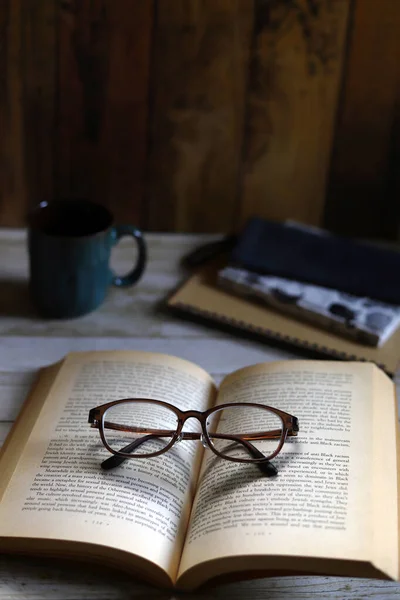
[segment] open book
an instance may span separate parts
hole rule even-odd
[[[224,379],[219,388],[205,371],[188,361],[161,354],[114,351],[70,354],[60,363],[43,370],[5,444],[0,460],[0,551],[41,554],[88,559],[125,569],[158,586],[191,589],[217,577],[244,577],[283,573],[314,573],[399,579],[397,408],[393,382],[373,364],[318,361],[291,361],[261,364],[235,371]],[[107,402],[130,397],[153,398],[173,404],[182,410],[203,411],[220,403],[249,402],[265,404],[297,416],[300,426],[299,435],[288,438],[280,453],[271,461],[279,472],[276,477],[266,477],[256,465],[226,461],[203,447],[198,440],[182,440],[165,453],[152,458],[130,458],[114,469],[102,470],[100,464],[111,455],[100,441],[99,431],[88,426],[88,411]]]

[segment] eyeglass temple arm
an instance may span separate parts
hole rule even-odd
[[[101,463],[101,467],[105,470],[109,470],[118,466],[124,462],[128,458],[123,456],[117,455],[114,454],[110,457]],[[157,436],[153,434],[149,434],[132,442],[126,446],[121,449],[120,448],[120,452],[131,453],[138,447],[147,441],[156,437],[163,437],[161,436]]]
[[[154,433],[146,435],[132,442],[120,450],[120,452],[131,453],[142,444],[155,437],[163,437],[169,435],[173,435],[175,431],[158,430],[154,430]],[[219,434],[216,433],[211,436],[221,439],[228,439],[238,443],[241,443],[253,458],[264,458],[264,455],[248,441],[238,436]],[[128,458],[118,455],[113,455],[101,463],[102,469],[109,470],[122,464]],[[267,476],[275,476],[277,472],[276,468],[268,461],[261,463],[256,463],[259,469]],[[181,439],[199,440],[201,436],[201,433],[193,433],[185,432],[181,434]],[[115,429],[119,429],[118,425]]]

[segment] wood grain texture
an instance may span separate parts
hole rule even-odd
[[[159,0],[153,53],[152,88],[153,103],[148,188],[148,216],[147,227],[154,230],[222,231],[231,229],[234,224],[238,189],[238,173],[242,140],[245,90],[247,74],[253,3],[247,0]]]
[[[400,23],[400,3],[392,0],[357,0],[352,20],[348,62],[346,70],[332,165],[326,214],[326,225],[340,233],[368,237],[376,236],[390,238],[396,237],[399,223],[399,198],[395,191],[394,181],[399,169],[399,127]]]
[[[55,99],[55,24],[56,4],[55,0],[24,0],[5,0],[0,5],[0,40],[1,46],[0,71],[0,223],[10,225],[23,223],[29,206],[52,196],[54,115]]]
[[[0,600],[83,600],[178,600],[182,598],[188,600],[249,600],[289,600],[294,598],[304,600],[398,600],[400,596],[400,588],[398,583],[358,579],[331,577],[274,577],[258,580],[221,585],[187,593],[159,590],[138,582],[128,575],[93,565],[85,565],[58,559],[45,559],[11,556],[0,558]]]
[[[6,0],[0,4],[0,36],[1,42],[0,65],[1,78],[0,95],[0,129],[1,133],[0,144],[0,199],[1,219],[2,223],[12,224],[20,220],[22,211],[26,204],[26,188],[23,143],[23,98],[22,81],[23,77],[22,56],[22,8],[20,0],[13,1]]]
[[[390,230],[390,236],[395,232],[396,241],[400,243],[400,171],[399,167],[400,163],[400,76],[398,80],[396,105],[395,108],[392,132],[392,145],[389,169],[389,177],[388,196],[391,200],[391,217],[393,224]]]
[[[319,225],[323,210],[325,187],[333,134],[339,83],[342,71],[345,35],[348,21],[349,0],[255,0],[254,33],[247,104],[247,129],[243,167],[243,192],[241,198],[240,222],[254,214],[277,220],[291,218]]]
[[[194,327],[184,321],[178,329],[173,316],[164,317],[163,329],[170,332],[163,337],[155,307],[168,286],[177,282],[182,273],[178,265],[184,253],[203,243],[210,241],[211,236],[151,235],[147,238],[152,259],[146,282],[143,282],[143,303],[137,313],[133,312],[121,319],[121,300],[113,295],[106,313],[95,312],[90,332],[85,317],[70,323],[71,329],[58,329],[53,321],[27,320],[25,330],[12,315],[0,311],[0,446],[6,436],[38,368],[55,361],[68,351],[96,349],[133,349],[170,353],[200,364],[220,381],[223,375],[241,367],[258,362],[295,358],[295,353],[279,351],[266,345],[237,339],[227,334],[216,337],[216,332],[209,328]],[[398,600],[400,596],[400,584],[394,582],[332,577],[277,577],[233,583],[182,594],[160,590],[139,583],[131,577],[112,570],[63,560],[2,556],[0,560],[0,600],[125,600],[138,599],[179,600],[285,600],[317,600],[323,599],[350,600]],[[22,259],[26,232],[1,230],[0,235],[0,256],[10,258],[0,261],[0,278],[15,281],[26,280],[26,270]],[[124,321],[139,332],[143,319],[153,323],[146,335],[127,336],[122,326]],[[128,259],[129,249],[121,246],[121,261]],[[126,290],[118,290],[123,297]],[[133,305],[134,299],[128,300]]]
[[[399,0],[143,0],[0,0],[0,225],[21,226],[31,205],[54,197],[88,197],[111,207],[118,221],[128,221],[147,229],[170,231],[234,231],[253,213],[277,220],[292,218],[315,224],[322,224],[341,233],[371,237],[396,238],[400,221],[399,184],[400,136],[400,4]]]
[[[111,206],[119,219],[138,221],[142,209],[145,162],[147,143],[147,106],[151,32],[153,5],[149,0],[65,0],[61,5],[61,13],[59,33],[59,69],[58,86],[59,92],[57,146],[57,195],[67,197],[85,197]]]
[[[28,208],[44,200],[51,200],[53,196],[54,152],[55,130],[56,84],[57,0],[24,0],[23,24],[24,40],[23,44],[24,56],[24,73],[23,77],[24,93],[24,108],[23,131],[25,170],[27,201]]]

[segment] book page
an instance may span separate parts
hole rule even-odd
[[[276,477],[265,477],[256,466],[223,460],[209,451],[201,472],[179,574],[184,587],[190,580],[195,586],[208,570],[207,578],[231,570],[265,569],[272,565],[276,568],[298,568],[301,562],[282,562],[282,557],[314,557],[344,561],[368,561],[395,579],[398,575],[398,522],[397,513],[396,410],[392,381],[371,364],[318,361],[292,361],[284,363],[266,364],[243,369],[229,376],[223,381],[217,403],[252,402],[269,405],[294,415],[299,419],[299,436],[287,438],[282,450],[272,461],[279,471]],[[266,560],[267,556],[279,557],[279,561]]]
[[[42,538],[95,544],[98,548],[106,546],[137,554],[146,560],[157,564],[173,580],[176,574],[202,453],[202,445],[197,441],[187,441],[177,444],[166,453],[153,458],[134,458],[125,460],[122,465],[108,471],[101,470],[100,463],[112,455],[102,444],[98,429],[91,428],[88,423],[89,410],[116,399],[135,397],[159,399],[185,409],[205,410],[215,400],[216,390],[214,383],[205,371],[184,360],[164,355],[135,352],[96,352],[72,354],[68,356],[53,384],[24,448],[3,496],[0,508],[0,537]]]

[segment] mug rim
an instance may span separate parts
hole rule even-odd
[[[28,230],[38,232],[42,235],[50,238],[59,239],[82,240],[95,237],[108,232],[115,224],[114,217],[112,213],[107,207],[100,203],[84,198],[62,198],[58,199],[41,201],[30,210],[27,215],[27,220]],[[43,225],[38,223],[34,223],[35,216],[39,215],[45,208],[57,205],[72,205],[70,204],[80,205],[84,205],[102,210],[108,219],[108,224],[94,232],[82,235],[73,235],[48,233]]]

